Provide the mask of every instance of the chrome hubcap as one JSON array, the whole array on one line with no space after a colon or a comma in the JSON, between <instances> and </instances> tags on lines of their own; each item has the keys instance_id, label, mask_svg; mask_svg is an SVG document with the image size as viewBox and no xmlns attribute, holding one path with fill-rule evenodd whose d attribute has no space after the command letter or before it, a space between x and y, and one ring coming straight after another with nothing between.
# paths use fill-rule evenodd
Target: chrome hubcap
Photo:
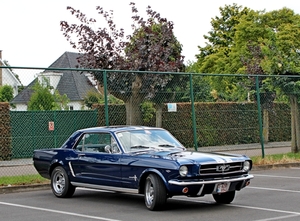
<instances>
[{"instance_id":1,"label":"chrome hubcap","mask_svg":"<svg viewBox=\"0 0 300 221\"><path fill-rule=\"evenodd\" d=\"M65 179L64 175L60 172L59 172L55 173L55 174L53 178L53 187L55 191L55 192L60 194L64 191L65 187Z\"/></svg>"},{"instance_id":2,"label":"chrome hubcap","mask_svg":"<svg viewBox=\"0 0 300 221\"><path fill-rule=\"evenodd\" d=\"M150 205L148 206L152 205L152 204L154 197L154 190L152 182L149 180L147 181L146 192L146 201L147 205Z\"/></svg>"}]
</instances>

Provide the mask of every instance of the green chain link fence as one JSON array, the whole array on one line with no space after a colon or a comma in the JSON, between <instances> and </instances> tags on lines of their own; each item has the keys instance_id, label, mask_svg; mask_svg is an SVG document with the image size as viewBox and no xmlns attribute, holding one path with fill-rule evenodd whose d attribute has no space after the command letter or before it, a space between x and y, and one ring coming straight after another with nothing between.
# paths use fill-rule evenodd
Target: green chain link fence
<instances>
[{"instance_id":1,"label":"green chain link fence","mask_svg":"<svg viewBox=\"0 0 300 221\"><path fill-rule=\"evenodd\" d=\"M68 136L77 129L89 127L111 125L137 125L158 126L167 129L182 143L187 147L199 151L203 150L208 151L219 150L233 151L241 150L245 152L255 144L256 155L264 155L265 145L272 143L286 143L291 141L291 109L288 96L283 91L279 91L269 83L270 88L265 92L262 87L262 82L267 81L273 76L237 75L215 75L192 73L163 73L132 71L73 69L35 68L11 67L10 71L17 72L18 76L47 76L51 86L50 90L52 94L58 88L61 96L66 94L69 99L66 110L26 110L29 101L34 92L34 81L32 82L15 96L11 103L9 112L0 111L0 119L9 115L9 123L0 126L1 132L8 131L11 154L6 158L2 156L0 162L0 176L18 174L9 171L9 167L4 167L18 161L24 167L25 162L29 162L34 149L60 147ZM78 101L74 97L74 93L83 94ZM4 72L9 69L2 66L2 79L4 79ZM5 83L15 88L15 81ZM97 96L93 93L89 95L91 87L97 92ZM8 137L1 136L0 140L7 140ZM94 99L98 102L88 106ZM68 81L62 82L67 74ZM1 172L2 168L7 168L6 172ZM274 76L277 80L280 76Z\"/></svg>"},{"instance_id":2,"label":"green chain link fence","mask_svg":"<svg viewBox=\"0 0 300 221\"><path fill-rule=\"evenodd\" d=\"M94 110L79 111L11 111L10 114L12 130L12 158L28 158L32 157L33 150L44 148L59 148L69 136L76 130L88 127L95 127L97 124L97 112Z\"/></svg>"}]
</instances>

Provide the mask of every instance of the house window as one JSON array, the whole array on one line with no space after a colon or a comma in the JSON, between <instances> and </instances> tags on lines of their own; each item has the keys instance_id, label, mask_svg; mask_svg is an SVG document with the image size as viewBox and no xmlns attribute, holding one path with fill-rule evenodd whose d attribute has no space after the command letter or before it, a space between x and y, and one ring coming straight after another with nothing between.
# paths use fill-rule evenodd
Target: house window
<instances>
[{"instance_id":1,"label":"house window","mask_svg":"<svg viewBox=\"0 0 300 221\"><path fill-rule=\"evenodd\" d=\"M69 106L69 110L74 110L74 107L73 106Z\"/></svg>"},{"instance_id":2,"label":"house window","mask_svg":"<svg viewBox=\"0 0 300 221\"><path fill-rule=\"evenodd\" d=\"M42 76L41 80L43 81L41 83L42 85L44 87L50 86L50 77Z\"/></svg>"}]
</instances>

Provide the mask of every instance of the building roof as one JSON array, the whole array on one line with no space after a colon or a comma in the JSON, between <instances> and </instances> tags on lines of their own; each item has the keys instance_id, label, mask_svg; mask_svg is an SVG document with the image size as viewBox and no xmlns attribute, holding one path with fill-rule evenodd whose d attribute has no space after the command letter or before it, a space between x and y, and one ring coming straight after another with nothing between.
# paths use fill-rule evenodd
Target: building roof
<instances>
[{"instance_id":1,"label":"building roof","mask_svg":"<svg viewBox=\"0 0 300 221\"><path fill-rule=\"evenodd\" d=\"M59 94L62 95L66 94L70 101L78 101L83 100L86 94L89 90L96 90L92 83L87 76L83 73L79 71L60 70L56 71L50 70L45 70L44 73L52 72L63 73L63 74L57 86L56 90L58 90ZM49 66L49 68L66 69L74 68L78 68L79 64L77 58L81 55L78 53L70 52L66 52L61 55L58 59ZM15 97L11 103L28 103L33 92L32 87L35 83L37 79L35 79L23 90Z\"/></svg>"}]
</instances>

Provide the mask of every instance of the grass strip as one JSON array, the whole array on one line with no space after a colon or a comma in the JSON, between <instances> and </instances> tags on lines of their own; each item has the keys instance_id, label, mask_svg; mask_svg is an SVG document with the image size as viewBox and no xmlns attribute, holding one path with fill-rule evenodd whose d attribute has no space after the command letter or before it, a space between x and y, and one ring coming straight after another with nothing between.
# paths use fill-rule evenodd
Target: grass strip
<instances>
[{"instance_id":1,"label":"grass strip","mask_svg":"<svg viewBox=\"0 0 300 221\"><path fill-rule=\"evenodd\" d=\"M252 161L253 161L253 165L271 165L276 164L291 163L300 162L300 153L286 153L284 154L278 154L268 155L263 158L261 156L257 156L251 157Z\"/></svg>"},{"instance_id":2,"label":"grass strip","mask_svg":"<svg viewBox=\"0 0 300 221\"><path fill-rule=\"evenodd\" d=\"M49 180L44 178L37 174L33 174L35 175L29 175L11 176L6 176L0 177L0 187L3 186L8 186L21 185L38 184L49 183Z\"/></svg>"}]
</instances>

